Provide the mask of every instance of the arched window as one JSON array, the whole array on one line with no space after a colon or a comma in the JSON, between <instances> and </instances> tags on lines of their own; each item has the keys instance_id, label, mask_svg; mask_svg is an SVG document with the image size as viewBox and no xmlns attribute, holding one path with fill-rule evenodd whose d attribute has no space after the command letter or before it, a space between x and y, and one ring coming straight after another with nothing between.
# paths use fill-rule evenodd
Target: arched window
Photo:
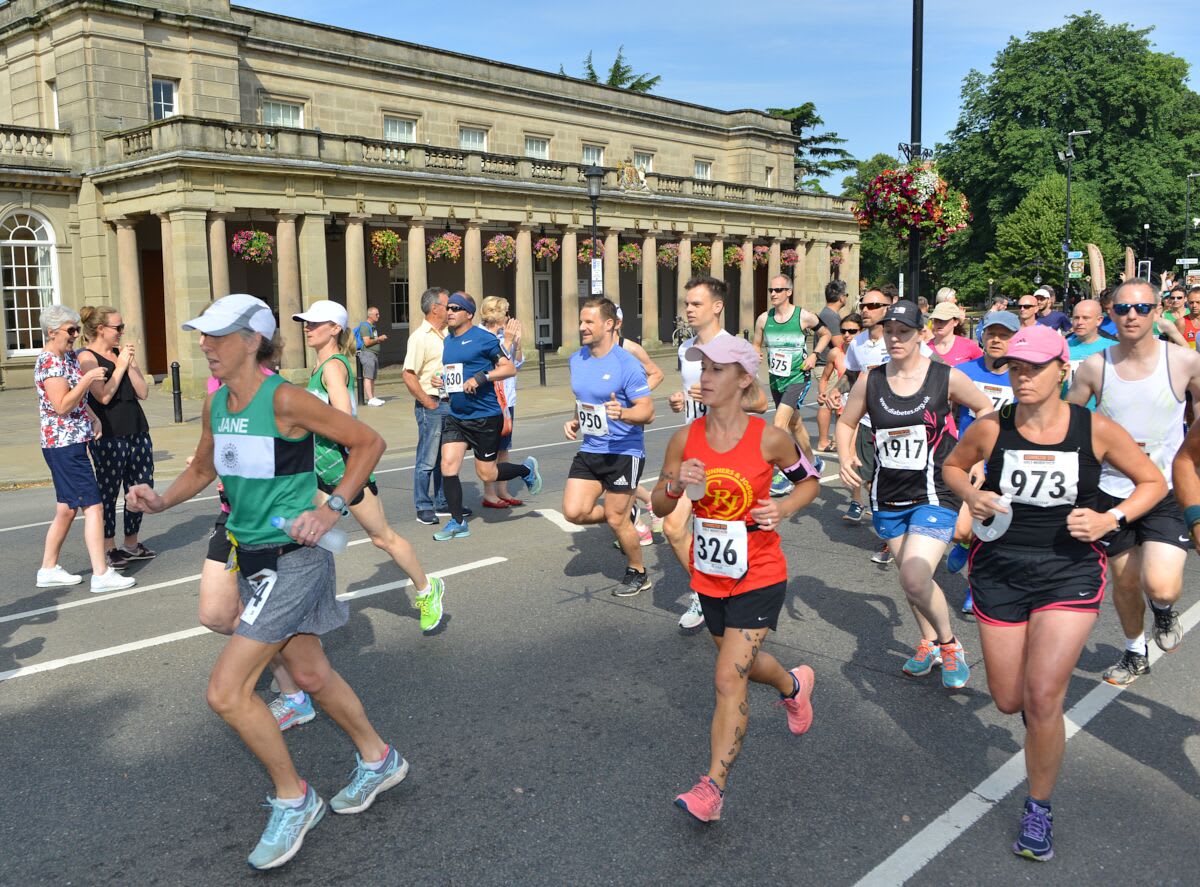
<instances>
[{"instance_id":1,"label":"arched window","mask_svg":"<svg viewBox=\"0 0 1200 887\"><path fill-rule=\"evenodd\" d=\"M8 355L37 354L42 344L39 317L42 308L59 301L57 281L54 231L44 219L31 212L17 211L0 220L0 287L2 291L5 344Z\"/></svg>"}]
</instances>

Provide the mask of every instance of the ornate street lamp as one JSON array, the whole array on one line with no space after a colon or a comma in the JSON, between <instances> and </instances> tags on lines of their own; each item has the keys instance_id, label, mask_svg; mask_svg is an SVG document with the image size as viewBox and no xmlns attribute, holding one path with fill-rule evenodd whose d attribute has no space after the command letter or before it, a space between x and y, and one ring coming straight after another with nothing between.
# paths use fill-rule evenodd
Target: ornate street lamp
<instances>
[{"instance_id":1,"label":"ornate street lamp","mask_svg":"<svg viewBox=\"0 0 1200 887\"><path fill-rule=\"evenodd\" d=\"M591 205L592 215L591 238L591 286L590 290L592 295L602 295L604 291L603 280L603 262L598 256L597 207L605 172L600 166L592 165L583 170L583 175L586 181L588 195Z\"/></svg>"},{"instance_id":2,"label":"ornate street lamp","mask_svg":"<svg viewBox=\"0 0 1200 887\"><path fill-rule=\"evenodd\" d=\"M1190 258L1189 247L1191 230L1197 223L1191 218L1190 201L1190 197L1191 183L1193 178L1200 178L1200 173L1191 173L1187 175L1185 206L1185 225L1184 254L1183 258ZM1186 280L1188 268L1190 266L1185 266L1183 273L1184 279Z\"/></svg>"},{"instance_id":3,"label":"ornate street lamp","mask_svg":"<svg viewBox=\"0 0 1200 887\"><path fill-rule=\"evenodd\" d=\"M1064 310L1070 310L1071 306L1070 295L1070 282L1069 269L1071 245L1070 229L1071 207L1070 199L1071 191L1071 166L1075 157L1073 149L1073 137L1091 134L1091 130L1072 131L1067 134L1067 149L1057 153L1058 159L1066 164L1066 177L1065 238L1063 246L1064 304Z\"/></svg>"}]
</instances>

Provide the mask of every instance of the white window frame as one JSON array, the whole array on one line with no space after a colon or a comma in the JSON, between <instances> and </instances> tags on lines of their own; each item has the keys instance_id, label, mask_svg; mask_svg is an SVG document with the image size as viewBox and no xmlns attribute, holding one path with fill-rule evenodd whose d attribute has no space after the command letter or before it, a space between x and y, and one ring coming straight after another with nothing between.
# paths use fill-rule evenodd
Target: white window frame
<instances>
[{"instance_id":1,"label":"white window frame","mask_svg":"<svg viewBox=\"0 0 1200 887\"><path fill-rule=\"evenodd\" d=\"M404 144L415 144L417 121L413 118L389 114L385 114L383 120L383 140ZM408 128L408 137L400 137L389 134L389 124L395 124L399 129Z\"/></svg>"},{"instance_id":2,"label":"white window frame","mask_svg":"<svg viewBox=\"0 0 1200 887\"><path fill-rule=\"evenodd\" d=\"M302 129L304 128L304 102L273 98L263 98L261 102L261 120L263 125ZM295 108L297 112L297 122L293 123L268 121L268 106L273 106L281 110L289 108Z\"/></svg>"},{"instance_id":3,"label":"white window frame","mask_svg":"<svg viewBox=\"0 0 1200 887\"><path fill-rule=\"evenodd\" d=\"M581 158L581 162L586 165L593 165L603 167L605 162L605 146L586 142L582 144ZM589 150L598 152L598 157L588 158Z\"/></svg>"},{"instance_id":4,"label":"white window frame","mask_svg":"<svg viewBox=\"0 0 1200 887\"><path fill-rule=\"evenodd\" d=\"M712 173L713 161L706 159L694 158L693 175L693 179L708 181L712 180Z\"/></svg>"},{"instance_id":5,"label":"white window frame","mask_svg":"<svg viewBox=\"0 0 1200 887\"><path fill-rule=\"evenodd\" d=\"M633 164L636 168L640 168L643 173L652 173L653 169L654 153L645 151L635 151L633 155ZM644 163L640 163L639 160L644 160Z\"/></svg>"},{"instance_id":6,"label":"white window frame","mask_svg":"<svg viewBox=\"0 0 1200 887\"><path fill-rule=\"evenodd\" d=\"M179 82L173 79L162 77L152 77L151 82L151 121L163 120L175 116L179 113ZM171 92L171 101L169 111L165 102L160 100L157 94L160 87L169 87Z\"/></svg>"},{"instance_id":7,"label":"white window frame","mask_svg":"<svg viewBox=\"0 0 1200 887\"><path fill-rule=\"evenodd\" d=\"M40 325L40 311L51 304L59 304L61 296L55 233L53 227L45 217L31 210L15 210L0 218L0 310L4 331L4 354L9 357L35 355L41 351L42 336ZM4 269L14 264L14 251L23 250L42 250L36 265L30 264L27 255L19 268L47 268L50 280L49 286L7 285L9 277ZM4 231L17 216L25 216L27 222L35 222L46 235L44 239L16 240L5 238ZM16 292L40 291L37 306L16 307ZM13 301L13 315L26 312L26 325L18 324L10 327L10 293ZM18 343L23 332L30 347L9 347L9 337L15 332ZM27 224L23 226L38 232Z\"/></svg>"},{"instance_id":8,"label":"white window frame","mask_svg":"<svg viewBox=\"0 0 1200 887\"><path fill-rule=\"evenodd\" d=\"M459 129L459 150L483 153L488 153L488 148L489 132L487 127L475 125L460 124ZM482 145L468 144L466 138L468 133L479 133L482 137Z\"/></svg>"},{"instance_id":9,"label":"white window frame","mask_svg":"<svg viewBox=\"0 0 1200 887\"><path fill-rule=\"evenodd\" d=\"M550 138L542 136L526 134L524 138L524 156L530 159L548 161L550 158ZM539 144L545 149L540 153L531 152L531 143Z\"/></svg>"},{"instance_id":10,"label":"white window frame","mask_svg":"<svg viewBox=\"0 0 1200 887\"><path fill-rule=\"evenodd\" d=\"M390 306L389 317L391 329L396 330L410 330L410 320L407 316L410 310L409 293L409 280L406 251L402 249L400 261L389 270L389 290Z\"/></svg>"}]
</instances>

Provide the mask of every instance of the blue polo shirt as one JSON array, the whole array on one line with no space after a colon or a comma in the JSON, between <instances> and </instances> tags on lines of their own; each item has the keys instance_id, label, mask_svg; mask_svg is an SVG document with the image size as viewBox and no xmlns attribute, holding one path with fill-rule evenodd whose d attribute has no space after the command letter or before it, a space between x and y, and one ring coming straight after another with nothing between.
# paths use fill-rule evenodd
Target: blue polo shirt
<instances>
[{"instance_id":1,"label":"blue polo shirt","mask_svg":"<svg viewBox=\"0 0 1200 887\"><path fill-rule=\"evenodd\" d=\"M603 357L595 357L586 346L570 357L569 365L572 390L576 400L585 404L603 405L615 394L617 401L624 407L630 407L635 399L650 396L650 390L645 369L637 359L616 344ZM644 427L609 418L609 435L584 435L580 451L594 453L645 457Z\"/></svg>"},{"instance_id":2,"label":"blue polo shirt","mask_svg":"<svg viewBox=\"0 0 1200 887\"><path fill-rule=\"evenodd\" d=\"M480 371L491 371L503 355L499 341L494 334L478 326L471 326L457 336L448 332L443 345L443 366L462 363L464 382ZM449 397L451 415L461 419L477 419L502 414L493 384L480 385L474 394L451 393Z\"/></svg>"},{"instance_id":3,"label":"blue polo shirt","mask_svg":"<svg viewBox=\"0 0 1200 887\"><path fill-rule=\"evenodd\" d=\"M994 407L998 408L1004 404L1016 402L1007 369L994 373L987 369L986 356L958 365L957 369L964 373L981 391L991 399ZM976 417L966 406L960 406L957 418L960 438Z\"/></svg>"}]
</instances>

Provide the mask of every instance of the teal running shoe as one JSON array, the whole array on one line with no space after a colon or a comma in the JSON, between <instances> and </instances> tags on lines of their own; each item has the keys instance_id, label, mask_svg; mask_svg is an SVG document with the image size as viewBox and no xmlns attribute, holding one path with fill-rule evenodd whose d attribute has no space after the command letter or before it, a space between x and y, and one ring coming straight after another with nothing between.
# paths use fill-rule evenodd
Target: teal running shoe
<instances>
[{"instance_id":1,"label":"teal running shoe","mask_svg":"<svg viewBox=\"0 0 1200 887\"><path fill-rule=\"evenodd\" d=\"M941 665L940 647L933 642L923 638L920 642L916 651L902 666L902 671L907 675L913 677L921 677L926 675L937 665Z\"/></svg>"},{"instance_id":2,"label":"teal running shoe","mask_svg":"<svg viewBox=\"0 0 1200 887\"><path fill-rule=\"evenodd\" d=\"M271 811L270 818L257 846L247 860L251 867L258 870L267 870L283 866L300 850L305 835L322 820L326 809L325 803L309 785L303 804L299 807L291 807L268 796L266 805Z\"/></svg>"},{"instance_id":3,"label":"teal running shoe","mask_svg":"<svg viewBox=\"0 0 1200 887\"><path fill-rule=\"evenodd\" d=\"M963 687L968 681L970 674L970 669L965 659L965 654L961 643L954 641L940 646L943 687L950 689L957 689Z\"/></svg>"},{"instance_id":4,"label":"teal running shoe","mask_svg":"<svg viewBox=\"0 0 1200 887\"><path fill-rule=\"evenodd\" d=\"M423 633L432 632L440 623L443 616L443 608L442 601L444 593L444 581L440 578L430 576L430 592L417 596L415 600L420 610L420 628Z\"/></svg>"},{"instance_id":5,"label":"teal running shoe","mask_svg":"<svg viewBox=\"0 0 1200 887\"><path fill-rule=\"evenodd\" d=\"M523 479L531 495L538 495L542 490L543 482L539 467L538 460L534 457L530 456L523 461L523 465L529 469L529 474Z\"/></svg>"},{"instance_id":6,"label":"teal running shoe","mask_svg":"<svg viewBox=\"0 0 1200 887\"><path fill-rule=\"evenodd\" d=\"M449 541L456 538L468 537L470 533L466 519L465 518L460 522L453 519L448 520L444 528L433 534L433 539L440 542Z\"/></svg>"},{"instance_id":7,"label":"teal running shoe","mask_svg":"<svg viewBox=\"0 0 1200 887\"><path fill-rule=\"evenodd\" d=\"M303 700L298 703L293 701L285 694L280 693L269 705L269 709L276 720L281 732L293 727L312 721L315 717L315 711L311 699L307 694L303 694Z\"/></svg>"},{"instance_id":8,"label":"teal running shoe","mask_svg":"<svg viewBox=\"0 0 1200 887\"><path fill-rule=\"evenodd\" d=\"M389 747L383 766L376 770L365 767L361 757L356 755L357 766L350 783L331 799L330 806L335 814L353 814L362 812L369 808L378 794L400 783L406 777L409 767L408 763L393 747Z\"/></svg>"}]
</instances>

